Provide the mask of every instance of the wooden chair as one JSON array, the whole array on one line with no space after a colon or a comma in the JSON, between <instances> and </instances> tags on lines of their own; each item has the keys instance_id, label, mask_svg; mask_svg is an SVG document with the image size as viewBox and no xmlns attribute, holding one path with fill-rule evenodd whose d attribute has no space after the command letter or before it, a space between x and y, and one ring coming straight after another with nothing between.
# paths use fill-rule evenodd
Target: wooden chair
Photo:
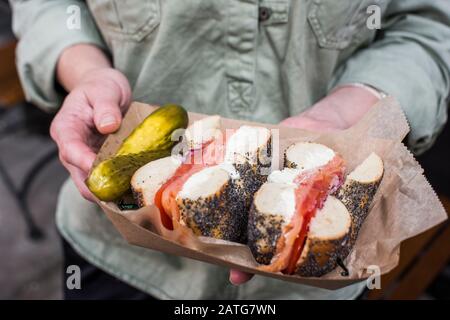
<instances>
[{"instance_id":1,"label":"wooden chair","mask_svg":"<svg viewBox=\"0 0 450 320\"><path fill-rule=\"evenodd\" d=\"M381 290L370 290L367 295L367 299L388 299L392 300L407 299L416 299L420 297L450 260L450 223L448 219L440 225L433 228L413 238L406 240L401 244L400 255L400 263L395 269L381 278ZM450 215L450 199L442 194L440 198L448 214Z\"/></svg>"},{"instance_id":2,"label":"wooden chair","mask_svg":"<svg viewBox=\"0 0 450 320\"><path fill-rule=\"evenodd\" d=\"M0 107L5 108L11 107L25 100L25 97L23 92L21 86L16 70L15 63L14 65L15 57L16 40L12 40L5 43L0 43L0 62L1 60L0 69Z\"/></svg>"}]
</instances>

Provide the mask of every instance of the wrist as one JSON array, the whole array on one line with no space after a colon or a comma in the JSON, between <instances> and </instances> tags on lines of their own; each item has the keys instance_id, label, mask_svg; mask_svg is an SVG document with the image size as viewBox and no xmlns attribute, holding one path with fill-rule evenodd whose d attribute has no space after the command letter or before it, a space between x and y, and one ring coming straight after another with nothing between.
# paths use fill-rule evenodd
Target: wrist
<instances>
[{"instance_id":1,"label":"wrist","mask_svg":"<svg viewBox=\"0 0 450 320\"><path fill-rule=\"evenodd\" d=\"M340 85L334 88L330 93L330 94L337 90L341 88L349 87L358 88L364 90L379 100L380 100L387 97L387 94L383 91L370 85L362 83L354 82L356 83L349 83Z\"/></svg>"},{"instance_id":2,"label":"wrist","mask_svg":"<svg viewBox=\"0 0 450 320\"><path fill-rule=\"evenodd\" d=\"M90 44L79 44L68 47L64 50L58 60L56 68L56 74L58 81L68 93L80 84L86 75L98 69L106 69L111 68L111 64L105 53L99 48Z\"/></svg>"},{"instance_id":3,"label":"wrist","mask_svg":"<svg viewBox=\"0 0 450 320\"><path fill-rule=\"evenodd\" d=\"M374 105L380 100L380 98L367 90L358 86L341 86L336 88L327 96L316 104L305 113L309 116L324 121L332 122L338 127L345 129L350 127L357 123L370 109Z\"/></svg>"}]
</instances>

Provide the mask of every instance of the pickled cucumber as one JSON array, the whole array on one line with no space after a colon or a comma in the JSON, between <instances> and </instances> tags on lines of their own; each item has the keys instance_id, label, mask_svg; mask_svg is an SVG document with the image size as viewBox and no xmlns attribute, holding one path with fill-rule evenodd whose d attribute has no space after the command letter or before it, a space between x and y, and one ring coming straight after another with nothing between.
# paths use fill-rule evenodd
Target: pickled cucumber
<instances>
[{"instance_id":1,"label":"pickled cucumber","mask_svg":"<svg viewBox=\"0 0 450 320\"><path fill-rule=\"evenodd\" d=\"M180 106L172 104L168 104L156 110L150 115L137 127L133 131L123 142L116 155L120 155L136 153L144 151L156 150L163 149L172 144L171 135L174 130L181 128L186 128L188 124L188 115L184 108Z\"/></svg>"},{"instance_id":2,"label":"pickled cucumber","mask_svg":"<svg viewBox=\"0 0 450 320\"><path fill-rule=\"evenodd\" d=\"M186 128L188 124L188 116L186 110L180 106L171 104L157 109L152 113L137 127L132 132L123 142L116 154L111 158L105 160L100 163L94 168L86 181L89 190L99 199L103 201L112 201L121 197L130 187L130 180L135 171L147 163L170 155L172 148L176 142L172 138L172 133L178 129Z\"/></svg>"},{"instance_id":3,"label":"pickled cucumber","mask_svg":"<svg viewBox=\"0 0 450 320\"><path fill-rule=\"evenodd\" d=\"M171 152L171 148L165 148L167 149L156 151L148 151L137 154L119 155L103 161L96 166L91 173L86 181L86 183L90 191L99 199L103 201L112 201L117 199L127 192L130 187L130 181L135 171L142 166L152 161L169 156Z\"/></svg>"}]
</instances>

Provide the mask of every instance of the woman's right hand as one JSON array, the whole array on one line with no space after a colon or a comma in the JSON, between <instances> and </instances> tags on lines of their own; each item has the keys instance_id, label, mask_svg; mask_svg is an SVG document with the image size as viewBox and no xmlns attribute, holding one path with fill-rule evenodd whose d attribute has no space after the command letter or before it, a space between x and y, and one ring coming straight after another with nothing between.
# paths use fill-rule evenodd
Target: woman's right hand
<instances>
[{"instance_id":1,"label":"woman's right hand","mask_svg":"<svg viewBox=\"0 0 450 320\"><path fill-rule=\"evenodd\" d=\"M50 132L51 136L59 148L59 157L62 163L69 172L82 196L87 199L93 201L94 197L85 185L85 179L95 159L98 150L106 135L115 132L120 126L123 114L129 106L131 95L131 90L127 79L122 73L110 67L91 68L82 74L73 85L61 108L55 117L51 125Z\"/></svg>"}]
</instances>

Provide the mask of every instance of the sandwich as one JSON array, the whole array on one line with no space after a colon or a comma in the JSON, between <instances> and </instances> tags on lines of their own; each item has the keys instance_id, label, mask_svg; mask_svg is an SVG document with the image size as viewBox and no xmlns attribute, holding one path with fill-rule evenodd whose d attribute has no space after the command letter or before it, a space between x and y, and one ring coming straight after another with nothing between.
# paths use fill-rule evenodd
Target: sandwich
<instances>
[{"instance_id":1,"label":"sandwich","mask_svg":"<svg viewBox=\"0 0 450 320\"><path fill-rule=\"evenodd\" d=\"M261 270L299 275L306 277L319 277L335 269L337 265L347 257L356 241L360 228L369 211L370 205L382 178L384 169L382 160L373 153L351 173L345 177L345 163L342 157L332 149L318 143L300 142L288 147L284 155L284 169L270 173L267 180L255 194L249 215L248 228L248 244L257 262L261 264Z\"/></svg>"},{"instance_id":2,"label":"sandwich","mask_svg":"<svg viewBox=\"0 0 450 320\"><path fill-rule=\"evenodd\" d=\"M160 211L162 224L167 228L171 229L187 227L197 235L242 243L246 242L247 234L248 212L253 200L253 195L267 179L264 169L270 166L271 131L263 127L243 126L224 139L224 135L220 130L220 119L214 116L205 118L192 124L185 133L186 144L188 151L181 157L172 156L148 163L136 171L131 181L132 191L139 206L155 205Z\"/></svg>"}]
</instances>

